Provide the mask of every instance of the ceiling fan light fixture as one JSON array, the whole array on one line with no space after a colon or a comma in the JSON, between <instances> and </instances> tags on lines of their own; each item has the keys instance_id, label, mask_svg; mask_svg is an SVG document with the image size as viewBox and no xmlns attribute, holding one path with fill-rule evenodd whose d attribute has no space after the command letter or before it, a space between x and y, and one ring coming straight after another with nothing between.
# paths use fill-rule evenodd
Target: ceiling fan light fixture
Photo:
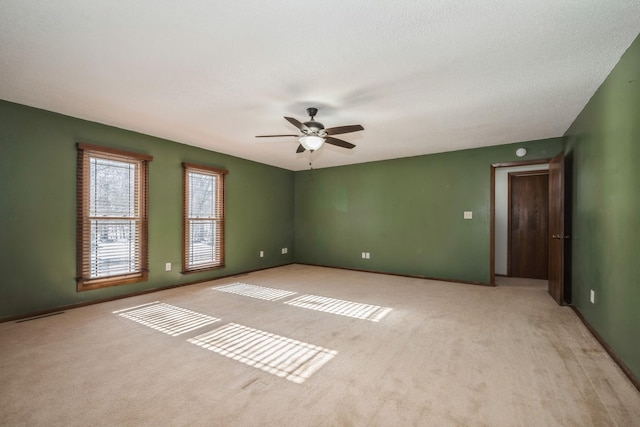
<instances>
[{"instance_id":1,"label":"ceiling fan light fixture","mask_svg":"<svg viewBox=\"0 0 640 427\"><path fill-rule=\"evenodd\" d=\"M315 135L306 135L299 138L300 143L306 150L314 151L318 149L322 146L325 141L322 137Z\"/></svg>"}]
</instances>

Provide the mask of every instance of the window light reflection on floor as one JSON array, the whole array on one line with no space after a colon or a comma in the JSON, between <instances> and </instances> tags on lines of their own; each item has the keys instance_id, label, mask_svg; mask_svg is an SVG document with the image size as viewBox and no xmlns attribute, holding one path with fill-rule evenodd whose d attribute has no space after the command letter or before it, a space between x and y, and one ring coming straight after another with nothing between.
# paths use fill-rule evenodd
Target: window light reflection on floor
<instances>
[{"instance_id":1,"label":"window light reflection on floor","mask_svg":"<svg viewBox=\"0 0 640 427\"><path fill-rule=\"evenodd\" d=\"M233 323L231 323L188 340L188 342L272 374L286 379L295 383L302 383L336 355L335 351L281 336Z\"/></svg>"},{"instance_id":2,"label":"window light reflection on floor","mask_svg":"<svg viewBox=\"0 0 640 427\"><path fill-rule=\"evenodd\" d=\"M294 295L297 293L295 292L289 291L265 287L259 286L238 282L223 286L215 287L213 289L218 291L236 294L256 298L266 300L273 301Z\"/></svg>"},{"instance_id":3,"label":"window light reflection on floor","mask_svg":"<svg viewBox=\"0 0 640 427\"><path fill-rule=\"evenodd\" d=\"M220 320L216 318L189 310L156 301L151 303L116 311L114 313L131 320L172 336L177 336L214 323Z\"/></svg>"},{"instance_id":4,"label":"window light reflection on floor","mask_svg":"<svg viewBox=\"0 0 640 427\"><path fill-rule=\"evenodd\" d=\"M303 295L283 303L290 305L314 310L376 322L378 322L392 310L391 308L342 300L319 296L311 295Z\"/></svg>"}]
</instances>

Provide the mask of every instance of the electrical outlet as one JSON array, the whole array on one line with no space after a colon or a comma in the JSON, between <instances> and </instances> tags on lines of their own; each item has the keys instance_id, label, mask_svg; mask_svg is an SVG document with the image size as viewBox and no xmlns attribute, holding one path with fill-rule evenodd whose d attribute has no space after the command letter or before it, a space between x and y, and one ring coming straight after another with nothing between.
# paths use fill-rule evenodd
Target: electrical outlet
<instances>
[{"instance_id":1,"label":"electrical outlet","mask_svg":"<svg viewBox=\"0 0 640 427\"><path fill-rule=\"evenodd\" d=\"M264 257L264 251L260 251L259 254L260 257Z\"/></svg>"},{"instance_id":2,"label":"electrical outlet","mask_svg":"<svg viewBox=\"0 0 640 427\"><path fill-rule=\"evenodd\" d=\"M593 304L595 304L595 292L594 290L590 290L590 302Z\"/></svg>"},{"instance_id":3,"label":"electrical outlet","mask_svg":"<svg viewBox=\"0 0 640 427\"><path fill-rule=\"evenodd\" d=\"M288 252L288 248L282 248L282 254L287 254Z\"/></svg>"},{"instance_id":4,"label":"electrical outlet","mask_svg":"<svg viewBox=\"0 0 640 427\"><path fill-rule=\"evenodd\" d=\"M365 259L366 259L366 252L362 252L362 258Z\"/></svg>"},{"instance_id":5,"label":"electrical outlet","mask_svg":"<svg viewBox=\"0 0 640 427\"><path fill-rule=\"evenodd\" d=\"M170 272L172 268L172 264L170 262L166 262L168 263L165 263L165 271Z\"/></svg>"},{"instance_id":6,"label":"electrical outlet","mask_svg":"<svg viewBox=\"0 0 640 427\"><path fill-rule=\"evenodd\" d=\"M368 251L366 254L366 259L370 259L370 254Z\"/></svg>"},{"instance_id":7,"label":"electrical outlet","mask_svg":"<svg viewBox=\"0 0 640 427\"><path fill-rule=\"evenodd\" d=\"M473 217L473 212L471 211L464 211L463 216L464 219L472 219Z\"/></svg>"}]
</instances>

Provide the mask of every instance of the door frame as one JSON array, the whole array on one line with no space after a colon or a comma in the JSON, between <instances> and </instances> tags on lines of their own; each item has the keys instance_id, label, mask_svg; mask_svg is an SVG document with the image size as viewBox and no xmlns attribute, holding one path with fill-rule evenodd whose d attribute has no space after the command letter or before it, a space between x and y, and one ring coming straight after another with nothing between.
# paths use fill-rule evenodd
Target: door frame
<instances>
[{"instance_id":1,"label":"door frame","mask_svg":"<svg viewBox=\"0 0 640 427\"><path fill-rule=\"evenodd\" d=\"M490 285L495 287L495 174L497 168L512 167L543 164L548 164L551 159L540 159L538 160L492 163L490 166Z\"/></svg>"}]
</instances>

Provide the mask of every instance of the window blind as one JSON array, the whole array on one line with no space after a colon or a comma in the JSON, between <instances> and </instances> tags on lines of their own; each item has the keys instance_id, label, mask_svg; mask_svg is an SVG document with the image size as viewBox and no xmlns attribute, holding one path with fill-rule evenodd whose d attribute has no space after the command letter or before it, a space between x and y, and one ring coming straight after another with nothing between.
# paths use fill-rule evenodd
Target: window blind
<instances>
[{"instance_id":1,"label":"window blind","mask_svg":"<svg viewBox=\"0 0 640 427\"><path fill-rule=\"evenodd\" d=\"M220 169L186 163L183 163L183 272L189 272L200 271L224 266L224 178L228 171Z\"/></svg>"},{"instance_id":2,"label":"window blind","mask_svg":"<svg viewBox=\"0 0 640 427\"><path fill-rule=\"evenodd\" d=\"M146 280L148 272L148 258L147 239L148 233L147 190L148 162L152 160L151 156L132 153L85 144L78 144L78 207L77 258L78 272L77 276L78 290L85 290L125 283L129 283Z\"/></svg>"}]
</instances>

